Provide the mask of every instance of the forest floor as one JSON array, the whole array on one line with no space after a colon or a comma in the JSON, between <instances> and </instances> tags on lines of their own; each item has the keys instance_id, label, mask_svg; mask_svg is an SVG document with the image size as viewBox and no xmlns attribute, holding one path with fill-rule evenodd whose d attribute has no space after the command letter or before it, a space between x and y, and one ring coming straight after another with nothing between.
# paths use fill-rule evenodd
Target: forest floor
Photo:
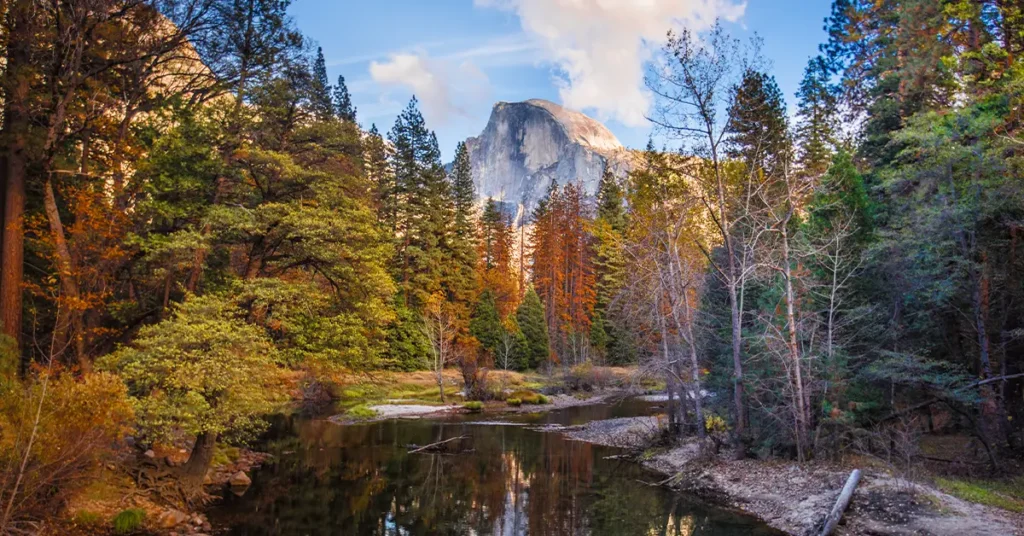
<instances>
[{"instance_id":1,"label":"forest floor","mask_svg":"<svg viewBox=\"0 0 1024 536\"><path fill-rule=\"evenodd\" d=\"M777 460L733 460L732 452L724 449L717 454L702 454L698 444L693 442L669 448L652 446L662 435L664 424L652 416L593 422L562 430L568 436L582 441L634 449L643 465L667 477L660 483L754 515L773 527L793 535L815 534L831 509L851 470L859 467L864 475L835 535L878 535L997 536L1024 535L1024 516L1012 496L1003 497L1010 502L992 502L979 495L965 495L949 482L956 482L965 487L965 481L920 477L912 481L898 476L878 462L853 456L843 463L814 462L802 464ZM953 495L979 500L972 502Z\"/></svg>"}]
</instances>

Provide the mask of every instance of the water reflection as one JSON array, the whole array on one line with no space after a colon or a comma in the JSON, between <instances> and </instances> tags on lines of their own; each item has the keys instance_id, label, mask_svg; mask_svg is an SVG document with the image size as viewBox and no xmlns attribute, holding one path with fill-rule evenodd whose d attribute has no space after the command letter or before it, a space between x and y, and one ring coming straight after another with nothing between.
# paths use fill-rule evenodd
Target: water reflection
<instances>
[{"instance_id":1,"label":"water reflection","mask_svg":"<svg viewBox=\"0 0 1024 536\"><path fill-rule=\"evenodd\" d=\"M255 473L252 486L241 498L228 494L210 516L234 535L282 535L356 534L379 535L464 534L497 535L602 535L777 534L743 517L688 501L684 497L641 483L656 478L632 463L607 457L619 451L564 439L560 434L533 431L524 426L493 426L458 418L441 422L397 420L357 426L339 426L320 419L282 417L274 423L266 447L278 460ZM635 412L637 407L601 406L516 418L519 424L558 422L567 424ZM448 442L446 451L409 454L407 444L423 445L464 434L470 439Z\"/></svg>"}]
</instances>

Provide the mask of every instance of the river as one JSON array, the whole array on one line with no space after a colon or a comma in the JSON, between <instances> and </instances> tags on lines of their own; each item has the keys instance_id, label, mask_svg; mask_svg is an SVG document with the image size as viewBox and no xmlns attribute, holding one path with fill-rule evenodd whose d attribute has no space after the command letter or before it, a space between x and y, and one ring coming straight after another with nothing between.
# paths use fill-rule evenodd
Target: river
<instances>
[{"instance_id":1,"label":"river","mask_svg":"<svg viewBox=\"0 0 1024 536\"><path fill-rule=\"evenodd\" d=\"M644 483L662 479L633 462L616 456L621 450L565 439L560 433L536 429L549 424L570 425L600 419L657 413L656 405L632 399L620 402L576 407L536 414L488 415L462 414L435 420L400 419L357 425L336 425L323 418L297 415L277 417L258 447L272 454L274 459L252 473L253 485L240 496L229 492L208 514L220 533L241 536L381 535L658 535L774 535L779 533L742 514L719 509L674 492ZM469 438L450 442L442 452L409 453L409 445L423 445L458 436Z\"/></svg>"}]
</instances>

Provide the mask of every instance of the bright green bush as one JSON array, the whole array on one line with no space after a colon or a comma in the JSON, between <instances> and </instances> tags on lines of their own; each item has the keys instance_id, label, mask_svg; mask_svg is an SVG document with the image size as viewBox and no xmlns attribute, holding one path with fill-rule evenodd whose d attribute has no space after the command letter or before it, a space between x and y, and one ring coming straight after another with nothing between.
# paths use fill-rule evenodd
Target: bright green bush
<instances>
[{"instance_id":1,"label":"bright green bush","mask_svg":"<svg viewBox=\"0 0 1024 536\"><path fill-rule=\"evenodd\" d=\"M134 532L141 527L145 517L145 512L140 509L128 509L119 513L114 517L113 522L114 530L116 534L129 534Z\"/></svg>"},{"instance_id":2,"label":"bright green bush","mask_svg":"<svg viewBox=\"0 0 1024 536\"><path fill-rule=\"evenodd\" d=\"M475 412L481 411L483 408L483 403L479 401L471 401L464 404L462 407L470 411Z\"/></svg>"},{"instance_id":3,"label":"bright green bush","mask_svg":"<svg viewBox=\"0 0 1024 536\"><path fill-rule=\"evenodd\" d=\"M510 398L506 400L506 402L509 406L517 407L521 405L522 404L522 400L518 398Z\"/></svg>"},{"instance_id":4,"label":"bright green bush","mask_svg":"<svg viewBox=\"0 0 1024 536\"><path fill-rule=\"evenodd\" d=\"M359 404L349 409L349 410L344 414L350 418L358 420L370 419L376 417L377 413L364 404Z\"/></svg>"},{"instance_id":5,"label":"bright green bush","mask_svg":"<svg viewBox=\"0 0 1024 536\"><path fill-rule=\"evenodd\" d=\"M518 399L522 404L539 405L547 404L550 402L549 398L542 394L527 390L517 390L510 394L509 398Z\"/></svg>"}]
</instances>

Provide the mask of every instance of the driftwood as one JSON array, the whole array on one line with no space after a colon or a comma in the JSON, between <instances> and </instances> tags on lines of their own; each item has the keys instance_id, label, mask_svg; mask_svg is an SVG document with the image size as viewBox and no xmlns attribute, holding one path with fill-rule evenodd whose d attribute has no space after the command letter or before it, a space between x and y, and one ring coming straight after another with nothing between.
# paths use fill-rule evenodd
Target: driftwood
<instances>
[{"instance_id":1,"label":"driftwood","mask_svg":"<svg viewBox=\"0 0 1024 536\"><path fill-rule=\"evenodd\" d=\"M850 502L853 493L860 480L861 472L859 469L854 469L850 475L829 515L826 517L823 529L820 534L822 536L830 536L835 529L843 514Z\"/></svg>"},{"instance_id":2,"label":"driftwood","mask_svg":"<svg viewBox=\"0 0 1024 536\"><path fill-rule=\"evenodd\" d=\"M449 442L467 438L470 436L457 436L448 439L430 444L417 448L413 450L409 451L409 454L415 453L430 449L441 445Z\"/></svg>"}]
</instances>

